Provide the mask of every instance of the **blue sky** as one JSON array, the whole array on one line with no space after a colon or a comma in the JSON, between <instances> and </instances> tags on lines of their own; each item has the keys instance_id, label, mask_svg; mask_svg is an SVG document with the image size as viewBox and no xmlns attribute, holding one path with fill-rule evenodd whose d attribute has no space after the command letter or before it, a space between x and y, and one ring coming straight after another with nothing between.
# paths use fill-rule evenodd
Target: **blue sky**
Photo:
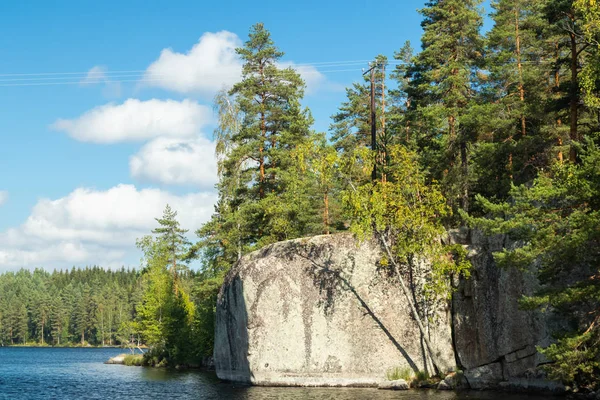
<instances>
[{"instance_id":1,"label":"blue sky","mask_svg":"<svg viewBox=\"0 0 600 400\"><path fill-rule=\"evenodd\" d=\"M212 120L210 100L217 86L232 83L238 63L231 58L232 48L246 38L249 26L262 20L278 46L286 53L284 61L303 65L309 88L305 101L315 117L315 129L323 131L330 125L329 117L344 98L343 88L360 79L362 64L342 65L338 63L370 59L379 53L390 57L407 39L418 49L421 18L416 11L425 1L314 1L294 2L276 1L248 2L150 1L117 1L4 1L0 7L0 109L0 171L0 270L28 267L62 268L74 265L99 264L110 266L138 265L139 255L134 247L134 239L150 230L167 200L179 209L184 227L195 230L212 212L214 173L211 144Z\"/></svg>"}]
</instances>

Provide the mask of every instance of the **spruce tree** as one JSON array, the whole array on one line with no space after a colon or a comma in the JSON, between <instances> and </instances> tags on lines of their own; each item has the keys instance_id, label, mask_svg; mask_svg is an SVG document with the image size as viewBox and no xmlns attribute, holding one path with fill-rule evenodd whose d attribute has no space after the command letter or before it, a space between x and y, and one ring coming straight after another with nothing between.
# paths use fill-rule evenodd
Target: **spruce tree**
<instances>
[{"instance_id":1,"label":"spruce tree","mask_svg":"<svg viewBox=\"0 0 600 400\"><path fill-rule=\"evenodd\" d=\"M169 258L170 270L175 280L177 279L177 273L183 266L180 262L188 252L189 242L185 236L186 230L182 229L177 219L177 212L172 209L167 203L162 218L155 218L160 226L151 232L157 236L158 242L162 245Z\"/></svg>"}]
</instances>

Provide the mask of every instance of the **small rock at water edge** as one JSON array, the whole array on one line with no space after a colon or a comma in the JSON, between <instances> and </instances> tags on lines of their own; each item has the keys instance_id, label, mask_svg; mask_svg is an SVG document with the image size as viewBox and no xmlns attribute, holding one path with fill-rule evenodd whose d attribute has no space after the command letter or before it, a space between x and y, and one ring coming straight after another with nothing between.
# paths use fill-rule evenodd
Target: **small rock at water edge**
<instances>
[{"instance_id":1,"label":"small rock at water edge","mask_svg":"<svg viewBox=\"0 0 600 400\"><path fill-rule=\"evenodd\" d=\"M380 382L378 386L378 389L387 390L409 390L409 386L407 382L402 379L398 380Z\"/></svg>"}]
</instances>

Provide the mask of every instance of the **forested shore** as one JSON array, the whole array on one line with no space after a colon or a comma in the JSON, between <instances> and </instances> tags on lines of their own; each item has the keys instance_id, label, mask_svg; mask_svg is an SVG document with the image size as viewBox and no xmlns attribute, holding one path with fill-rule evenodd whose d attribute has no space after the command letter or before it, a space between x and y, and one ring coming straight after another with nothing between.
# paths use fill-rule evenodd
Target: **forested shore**
<instances>
[{"instance_id":1,"label":"forested shore","mask_svg":"<svg viewBox=\"0 0 600 400\"><path fill-rule=\"evenodd\" d=\"M188 257L189 245L176 219L176 213L167 206L163 218L159 218L154 234L139 239L138 246L145 254L145 264L139 269L105 269L97 266L50 272L40 269L4 273L0 275L0 345L76 347L98 346L102 347L115 346L133 349L150 347L147 363L167 365L167 360L179 363L199 364L203 358L212 355L213 310L221 280L216 280L205 271L192 270L178 260ZM167 353L171 348L176 348L176 354Z\"/></svg>"},{"instance_id":2,"label":"forested shore","mask_svg":"<svg viewBox=\"0 0 600 400\"><path fill-rule=\"evenodd\" d=\"M140 271L106 271L96 268L49 274L40 270L3 275L0 279L0 319L3 342L123 344L139 341L152 347L145 362L156 365L190 364L212 353L215 301L225 274L243 255L278 241L350 230L362 239L375 238L385 255L381 264L404 291L408 303L413 302L405 289L405 272L418 256L431 260L432 270L419 295L447 302L454 292L450 277L469 277L470 269L462 247L439 241L449 229L469 225L490 234L506 234L518 244L495 254L499 266L527 271L540 279L540 292L522 299L521 307L559 314L564 323L553 332L553 345L538 349L549 361L544 367L550 377L576 388L597 389L600 369L600 5L594 0L500 0L493 2L493 28L482 34L483 14L478 0L431 0L421 9L423 33L420 52L400 39L393 58L377 55L364 79L346 90L347 98L333 117L329 132L314 132L310 110L302 106L305 84L297 70L281 67L283 55L262 23L252 26L247 42L236 51L244 64L240 82L215 96L218 125L215 134L219 178L218 199L213 217L196 232L198 242L190 244L173 211L167 207L152 235L137 240L145 258ZM412 304L414 320L423 322L428 316ZM200 271L190 271L187 265L193 258L202 260Z\"/></svg>"}]
</instances>

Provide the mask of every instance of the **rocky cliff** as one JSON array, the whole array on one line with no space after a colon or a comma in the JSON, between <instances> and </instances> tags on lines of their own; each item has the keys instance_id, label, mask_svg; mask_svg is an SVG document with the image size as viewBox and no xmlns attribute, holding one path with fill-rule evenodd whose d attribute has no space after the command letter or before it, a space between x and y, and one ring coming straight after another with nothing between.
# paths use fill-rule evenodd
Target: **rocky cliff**
<instances>
[{"instance_id":1,"label":"rocky cliff","mask_svg":"<svg viewBox=\"0 0 600 400\"><path fill-rule=\"evenodd\" d=\"M217 374L222 379L265 385L336 386L372 386L384 379L387 371L397 367L423 371L432 371L418 328L398 287L379 265L380 253L378 246L370 242L359 243L348 233L281 242L245 256L229 273L218 297L214 355ZM453 233L452 239L468 247L473 266L473 278L457 282L458 290L450 307L442 302L430 311L429 335L445 368L449 370L459 365L473 388L492 388L530 374L540 361L534 346L547 341L546 322L537 314L518 310L517 301L521 294L535 290L535 279L520 272L499 270L494 264L491 253L502 245L502 238L486 238L466 230ZM418 282L418 276L407 276L410 282Z\"/></svg>"},{"instance_id":2,"label":"rocky cliff","mask_svg":"<svg viewBox=\"0 0 600 400\"><path fill-rule=\"evenodd\" d=\"M540 287L532 271L523 271L503 269L496 266L492 253L512 245L505 236L486 237L476 230L464 229L452 232L450 240L467 246L472 267L472 275L470 279L461 279L458 283L458 289L453 297L453 329L457 359L471 387L477 389L493 388L518 384L526 377L529 385L541 385L550 389L554 386L542 380L536 367L544 361L536 349L537 344L544 346L549 343L550 337L547 328L550 320L538 312L519 310L518 301L523 295L531 294Z\"/></svg>"}]
</instances>

